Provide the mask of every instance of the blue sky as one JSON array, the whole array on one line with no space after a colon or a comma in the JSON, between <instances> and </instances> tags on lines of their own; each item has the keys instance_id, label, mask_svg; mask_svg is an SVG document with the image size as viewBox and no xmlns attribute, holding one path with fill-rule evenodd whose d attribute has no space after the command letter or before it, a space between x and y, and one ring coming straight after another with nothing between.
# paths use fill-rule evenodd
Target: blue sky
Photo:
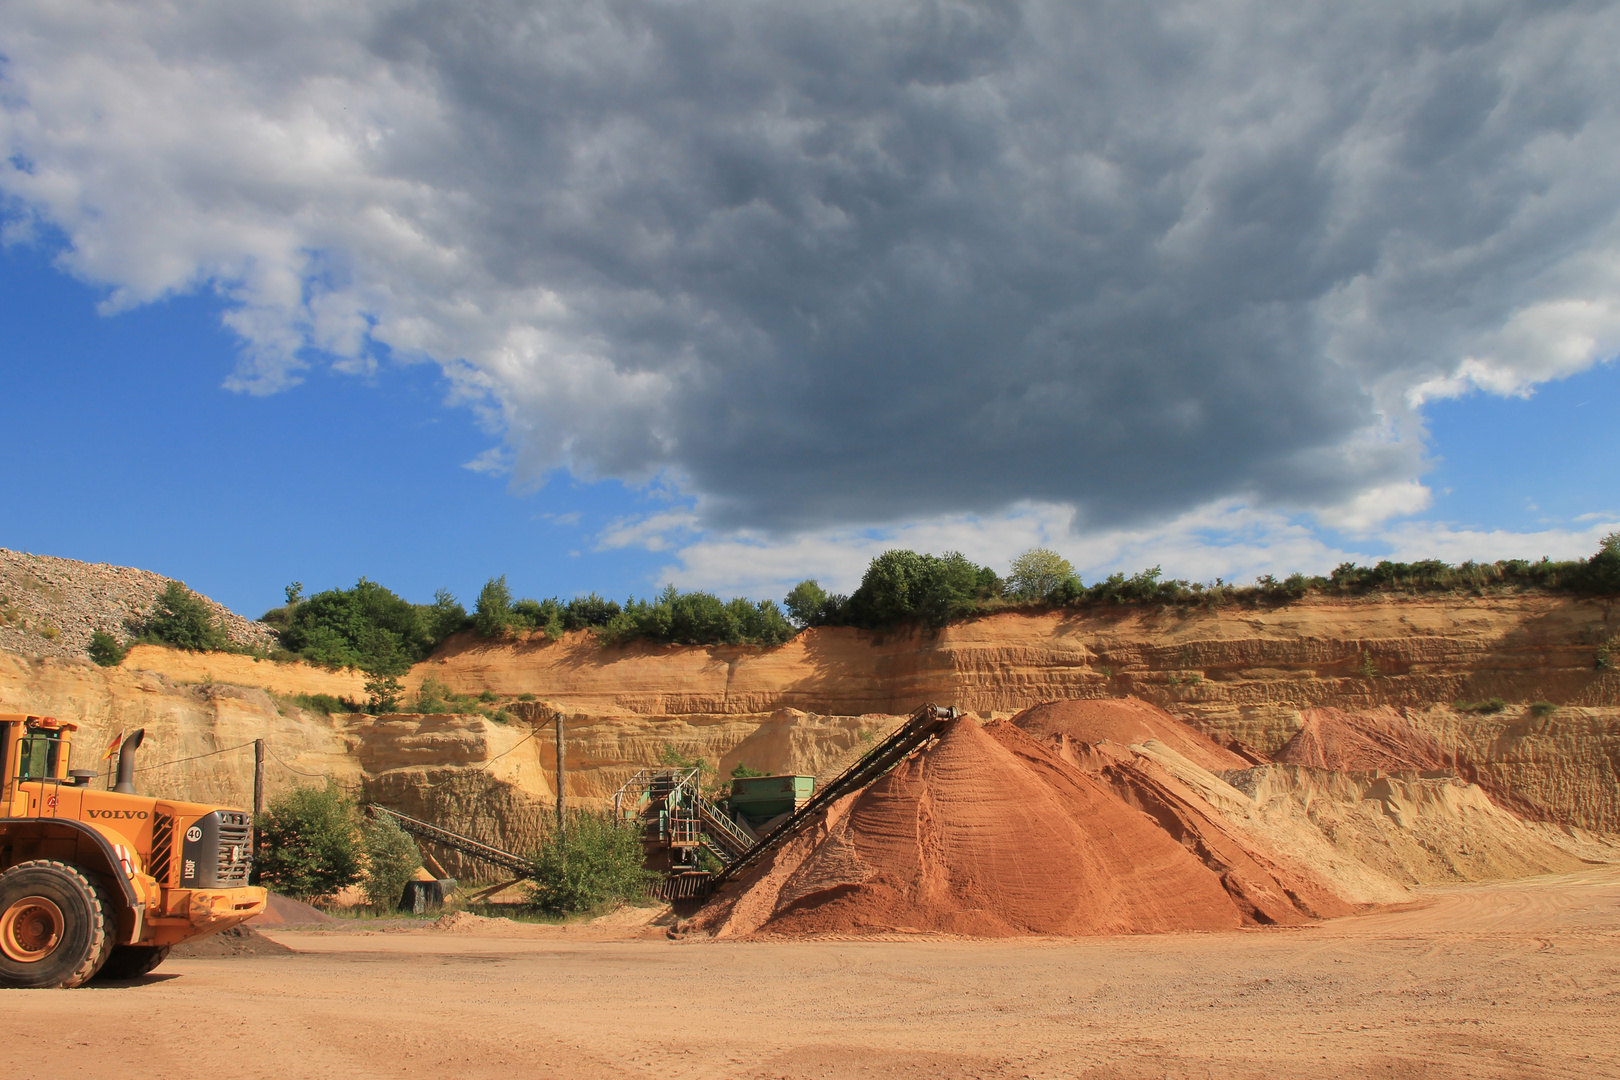
<instances>
[{"instance_id":1,"label":"blue sky","mask_svg":"<svg viewBox=\"0 0 1620 1080\"><path fill-rule=\"evenodd\" d=\"M396 0L243 9L239 4L15 0L0 27L0 396L7 407L9 468L0 472L0 547L153 568L253 615L276 603L291 579L311 590L371 577L418 601L445 586L469 603L485 579L504 572L518 595L647 593L665 582L763 598L808 575L845 590L883 547L960 551L998 569L1031 545L1057 548L1089 578L1154 565L1197 580L1328 569L1342 560L1585 556L1620 519L1614 469L1620 372L1620 102L1620 9L1241 1L1178 10L1036 1L848 5L698 0L676 20L654 0L548 0L432 8Z\"/></svg>"},{"instance_id":2,"label":"blue sky","mask_svg":"<svg viewBox=\"0 0 1620 1080\"><path fill-rule=\"evenodd\" d=\"M463 467L497 442L468 410L445 406L446 382L433 365L386 365L375 378L325 372L279 395L255 396L224 389L240 343L220 325L221 303L209 293L173 298L114 315L96 314L104 294L53 268L46 247L14 245L0 254L0 399L9 402L7 467L0 476L0 547L149 569L180 579L238 611L254 615L280 603L285 584L303 580L307 593L368 577L420 602L447 587L469 603L486 579L503 572L520 595L566 595L592 590L645 593L662 560L641 547L596 553L590 538L609 522L664 503L612 481L585 485L563 478L535 494L514 494L506 479Z\"/></svg>"}]
</instances>

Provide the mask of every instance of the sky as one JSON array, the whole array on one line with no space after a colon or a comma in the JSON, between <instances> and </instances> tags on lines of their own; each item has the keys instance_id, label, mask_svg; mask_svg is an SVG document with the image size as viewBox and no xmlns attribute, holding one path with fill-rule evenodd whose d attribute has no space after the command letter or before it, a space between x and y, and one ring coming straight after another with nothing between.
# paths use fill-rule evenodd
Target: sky
<instances>
[{"instance_id":1,"label":"sky","mask_svg":"<svg viewBox=\"0 0 1620 1080\"><path fill-rule=\"evenodd\" d=\"M1149 566L1198 581L1329 570L1342 560L1583 557L1620 524L1620 100L1620 7L1591 3L1122 3L474 0L450 6L391 0L270 4L0 0L0 417L0 547L162 571L248 615L278 604L289 581L310 592L370 577L419 602L445 587L469 604L487 578L505 573L517 595L646 594L665 584L774 599L806 576L845 592L885 547L962 552L999 570L1029 546L1056 548L1088 579Z\"/></svg>"}]
</instances>

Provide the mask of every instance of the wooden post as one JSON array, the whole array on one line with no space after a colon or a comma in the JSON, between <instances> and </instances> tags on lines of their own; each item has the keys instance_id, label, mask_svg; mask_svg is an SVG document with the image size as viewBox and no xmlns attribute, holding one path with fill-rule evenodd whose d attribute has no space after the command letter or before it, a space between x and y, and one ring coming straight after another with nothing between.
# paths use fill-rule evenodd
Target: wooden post
<instances>
[{"instance_id":1,"label":"wooden post","mask_svg":"<svg viewBox=\"0 0 1620 1080\"><path fill-rule=\"evenodd\" d=\"M264 810L264 784L265 740L261 738L255 740L255 754L253 804L254 820L251 849L254 857L257 858L259 843L259 822Z\"/></svg>"},{"instance_id":2,"label":"wooden post","mask_svg":"<svg viewBox=\"0 0 1620 1080\"><path fill-rule=\"evenodd\" d=\"M560 709L553 712L553 720L555 728L556 768L556 813L559 838L565 837L566 829L565 806L565 757L563 716Z\"/></svg>"}]
</instances>

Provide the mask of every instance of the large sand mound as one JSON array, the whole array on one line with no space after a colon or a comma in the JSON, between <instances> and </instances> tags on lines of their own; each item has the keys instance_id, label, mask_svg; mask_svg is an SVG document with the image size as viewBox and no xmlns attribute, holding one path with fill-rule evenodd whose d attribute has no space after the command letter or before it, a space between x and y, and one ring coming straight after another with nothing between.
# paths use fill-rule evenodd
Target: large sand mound
<instances>
[{"instance_id":1,"label":"large sand mound","mask_svg":"<svg viewBox=\"0 0 1620 1080\"><path fill-rule=\"evenodd\" d=\"M1129 746L1154 740L1169 747L1193 763L1210 770L1243 769L1255 763L1220 745L1162 709L1134 697L1061 700L1044 703L1024 710L1012 718L1012 723L1039 741L1053 741L1060 737L1089 746L1109 742Z\"/></svg>"},{"instance_id":2,"label":"large sand mound","mask_svg":"<svg viewBox=\"0 0 1620 1080\"><path fill-rule=\"evenodd\" d=\"M1283 867L1219 818L1211 806L1144 773L1127 779L1091 771L1051 750L1008 722L980 725L966 718L950 724L936 744L871 786L833 806L822 822L782 847L766 863L716 898L696 922L718 936L937 932L996 937L1028 934L1068 936L1229 929L1256 923L1295 923L1351 910L1308 872ZM1120 761L1103 768L1126 774L1132 767Z\"/></svg>"}]
</instances>

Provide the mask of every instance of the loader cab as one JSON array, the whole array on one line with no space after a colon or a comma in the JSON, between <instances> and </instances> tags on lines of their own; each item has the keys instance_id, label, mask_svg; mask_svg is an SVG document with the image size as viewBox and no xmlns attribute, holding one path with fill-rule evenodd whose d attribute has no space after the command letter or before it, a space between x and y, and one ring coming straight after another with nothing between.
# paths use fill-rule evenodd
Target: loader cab
<instances>
[{"instance_id":1,"label":"loader cab","mask_svg":"<svg viewBox=\"0 0 1620 1080\"><path fill-rule=\"evenodd\" d=\"M8 801L14 794L17 781L68 780L72 734L78 726L47 717L0 714L0 802Z\"/></svg>"}]
</instances>

